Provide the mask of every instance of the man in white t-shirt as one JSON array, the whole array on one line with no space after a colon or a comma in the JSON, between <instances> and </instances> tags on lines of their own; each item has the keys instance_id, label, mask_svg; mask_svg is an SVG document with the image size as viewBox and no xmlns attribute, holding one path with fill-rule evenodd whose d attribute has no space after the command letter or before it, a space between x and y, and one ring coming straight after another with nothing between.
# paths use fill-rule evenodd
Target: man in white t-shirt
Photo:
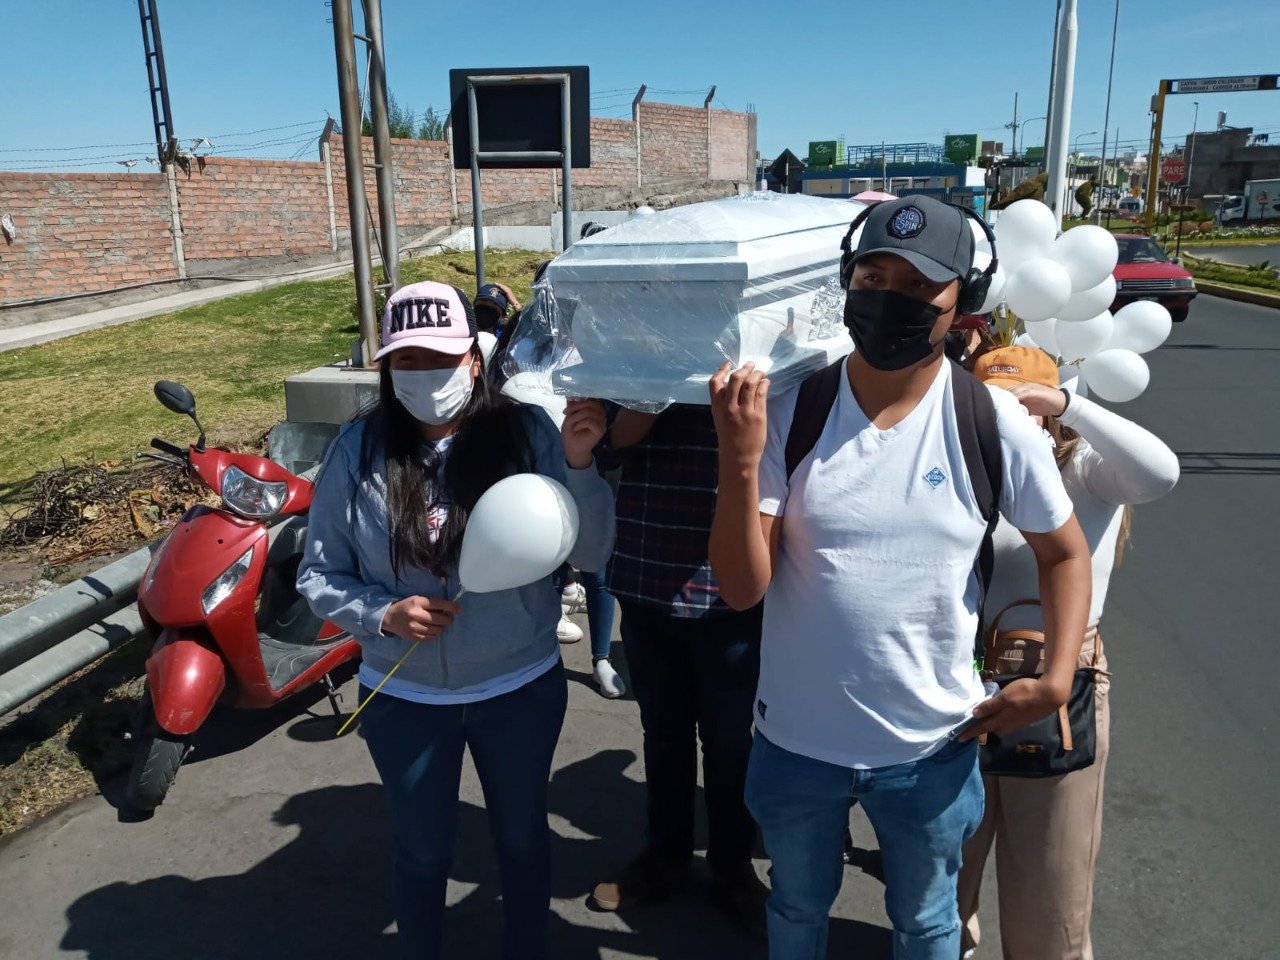
<instances>
[{"instance_id":1,"label":"man in white t-shirt","mask_svg":"<svg viewBox=\"0 0 1280 960\"><path fill-rule=\"evenodd\" d=\"M720 446L720 486L709 554L726 603L742 609L765 599L761 665L747 797L773 863L768 917L771 960L824 956L829 910L841 882L840 844L852 801L861 802L880 842L896 959L956 960L961 949L955 890L962 846L981 820L983 801L975 738L984 731L1007 732L1055 711L1068 697L1090 600L1089 553L1046 440L1012 396L992 391L1000 455L999 511L1024 534L1038 560L1049 654L1044 676L1016 681L988 700L973 660L981 593L975 562L987 529L966 465L953 397L969 375L943 358L943 340L960 305L973 303L973 236L959 209L923 197L881 203L867 216L861 239L841 267L848 288L845 319L855 342L820 436L788 476L786 449L796 405L795 390L766 404L768 380L748 364L731 375L727 364L712 378L711 393ZM972 714L977 722L953 736Z\"/></svg>"}]
</instances>

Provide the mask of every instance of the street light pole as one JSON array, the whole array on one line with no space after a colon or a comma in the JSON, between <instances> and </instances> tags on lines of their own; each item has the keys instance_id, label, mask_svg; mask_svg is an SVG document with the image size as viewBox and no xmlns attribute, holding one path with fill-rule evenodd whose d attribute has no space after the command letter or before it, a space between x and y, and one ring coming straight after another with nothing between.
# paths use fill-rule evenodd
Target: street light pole
<instances>
[{"instance_id":1,"label":"street light pole","mask_svg":"<svg viewBox=\"0 0 1280 960\"><path fill-rule=\"evenodd\" d=\"M1062 212L1060 204L1067 164L1068 142L1073 96L1078 27L1077 0L1063 0L1061 21L1058 28L1056 74L1053 92L1053 107L1050 111L1051 121L1051 136L1047 151L1048 172L1046 196L1053 199L1052 207L1060 224Z\"/></svg>"}]
</instances>

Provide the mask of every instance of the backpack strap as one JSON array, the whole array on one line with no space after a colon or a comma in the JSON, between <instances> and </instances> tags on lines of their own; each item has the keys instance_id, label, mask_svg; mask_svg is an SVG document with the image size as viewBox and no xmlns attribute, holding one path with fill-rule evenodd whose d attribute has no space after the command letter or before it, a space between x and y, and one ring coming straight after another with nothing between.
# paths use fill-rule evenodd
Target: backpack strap
<instances>
[{"instance_id":1,"label":"backpack strap","mask_svg":"<svg viewBox=\"0 0 1280 960\"><path fill-rule=\"evenodd\" d=\"M994 402L987 387L957 363L952 363L952 391L961 446L966 468L979 511L987 525L974 569L980 586L979 622L975 643L975 660L982 661L984 652L984 632L982 610L989 589L994 567L993 533L998 522L1003 475L1002 455Z\"/></svg>"},{"instance_id":2,"label":"backpack strap","mask_svg":"<svg viewBox=\"0 0 1280 960\"><path fill-rule=\"evenodd\" d=\"M788 481L803 459L812 451L821 435L838 393L847 357L842 357L826 367L809 375L798 388L796 402L786 441L784 457Z\"/></svg>"}]
</instances>

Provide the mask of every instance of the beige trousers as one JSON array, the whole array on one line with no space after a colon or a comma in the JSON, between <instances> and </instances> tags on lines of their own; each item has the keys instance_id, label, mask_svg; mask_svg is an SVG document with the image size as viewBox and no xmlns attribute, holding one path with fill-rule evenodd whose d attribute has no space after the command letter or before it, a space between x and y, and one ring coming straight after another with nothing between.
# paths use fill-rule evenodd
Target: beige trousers
<instances>
[{"instance_id":1,"label":"beige trousers","mask_svg":"<svg viewBox=\"0 0 1280 960\"><path fill-rule=\"evenodd\" d=\"M1000 932L1005 960L1093 960L1090 935L1094 874L1100 839L1104 780L1109 749L1109 677L1099 673L1095 691L1096 719L1096 759L1092 766L1058 777L1039 779L983 776L986 798L984 821L965 847L958 882L958 898L964 951L978 946L980 936L977 913L983 870L993 842L996 849ZM1080 667L1094 665L1094 638L1081 647ZM1105 672L1107 663L1103 654L1095 665Z\"/></svg>"}]
</instances>

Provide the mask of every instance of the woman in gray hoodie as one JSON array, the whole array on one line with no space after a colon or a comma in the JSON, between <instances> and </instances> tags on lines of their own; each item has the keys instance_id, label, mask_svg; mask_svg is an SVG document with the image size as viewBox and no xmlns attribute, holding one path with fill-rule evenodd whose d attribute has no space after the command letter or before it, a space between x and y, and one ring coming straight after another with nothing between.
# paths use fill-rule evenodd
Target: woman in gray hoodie
<instances>
[{"instance_id":1,"label":"woman in gray hoodie","mask_svg":"<svg viewBox=\"0 0 1280 960\"><path fill-rule=\"evenodd\" d=\"M610 555L614 525L612 492L593 466L592 450L605 431L604 413L598 401L570 401L560 432L544 411L507 400L486 385L472 304L461 289L429 281L403 287L390 298L383 318L379 406L343 430L331 447L316 486L298 587L316 614L350 631L362 643L361 699L378 685L412 644L417 647L362 714L362 729L389 802L396 838L395 907L402 953L418 960L439 957L446 885L451 862L463 750L469 748L481 781L502 877L505 957L545 958L551 880L546 795L551 763L566 709L567 692L556 633L561 601L550 576L517 589L452 598L459 594L458 556L469 513L483 492L506 475L537 472L566 484L579 509L580 532L569 562L581 569L598 570Z\"/></svg>"}]
</instances>

